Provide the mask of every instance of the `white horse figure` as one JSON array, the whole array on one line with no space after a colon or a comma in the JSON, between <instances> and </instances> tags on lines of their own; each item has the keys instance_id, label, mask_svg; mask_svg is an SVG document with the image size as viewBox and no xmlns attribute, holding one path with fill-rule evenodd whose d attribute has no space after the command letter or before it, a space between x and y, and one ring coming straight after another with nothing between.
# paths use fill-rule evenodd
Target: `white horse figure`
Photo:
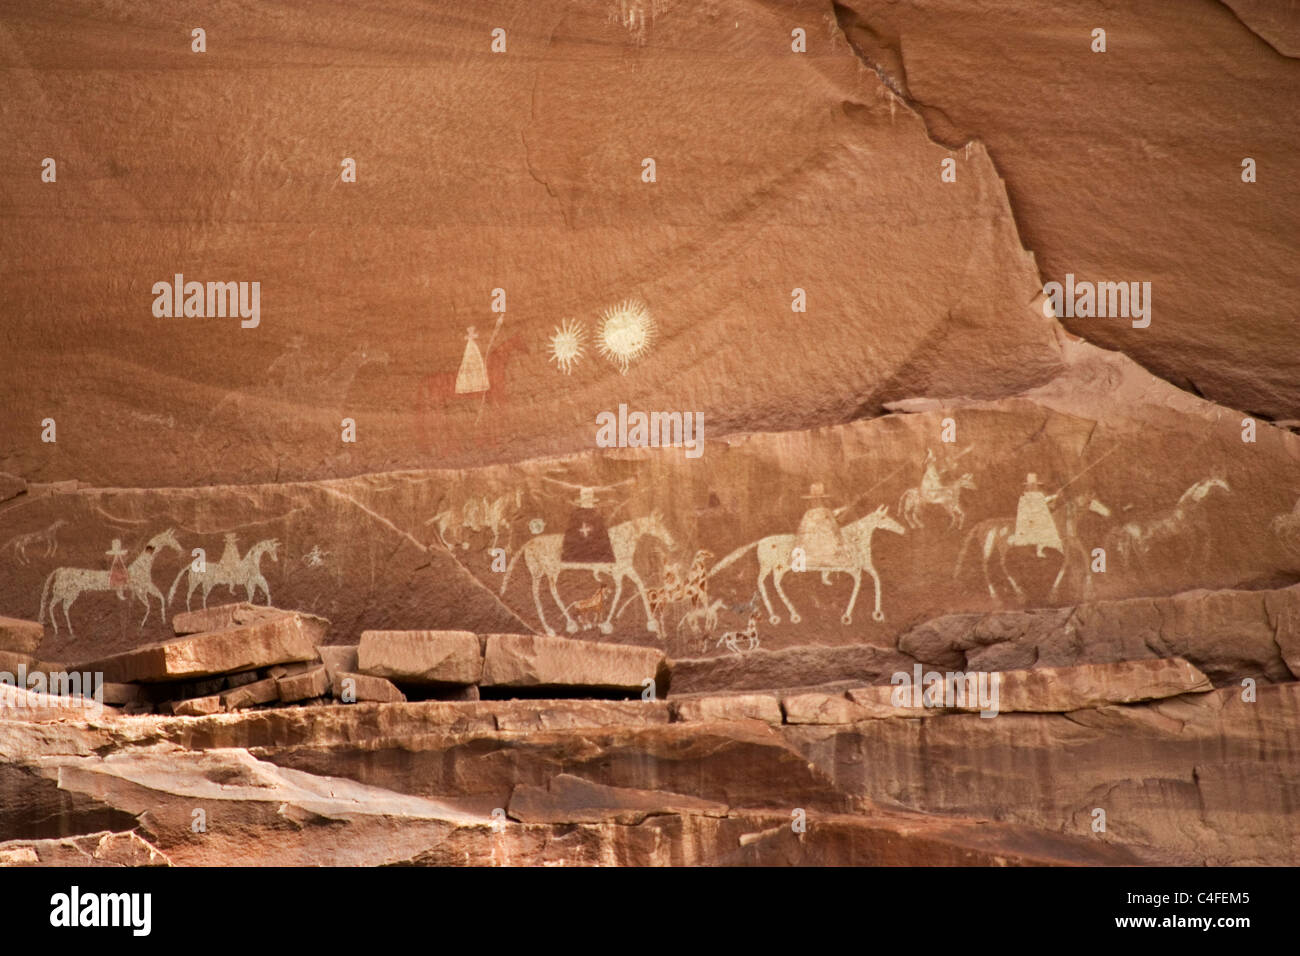
<instances>
[{"instance_id":1,"label":"white horse figure","mask_svg":"<svg viewBox=\"0 0 1300 956\"><path fill-rule=\"evenodd\" d=\"M669 551L676 549L675 541L657 513L617 524L608 529L614 560L609 563L575 563L562 561L563 534L537 535L524 544L511 560L499 592L504 594L514 568L519 558L523 557L531 577L531 587L538 616L548 635L556 634L546 619L540 598L540 586L543 579L547 581L553 599L563 615L568 633L576 633L579 628L568 612L566 604L560 597L556 583L560 574L567 570L590 571L597 580L602 573L612 578L615 589L606 619L598 625L602 634L612 633L612 619L618 606L625 578L631 580L641 598L647 621L647 629L653 633L659 629L652 615L644 585L633 563L639 541L646 536L655 538Z\"/></svg>"},{"instance_id":2,"label":"white horse figure","mask_svg":"<svg viewBox=\"0 0 1300 956\"><path fill-rule=\"evenodd\" d=\"M975 490L977 486L971 473L966 473L949 484L941 484L931 489L924 489L920 487L909 488L901 495L899 506L900 515L913 530L924 526L920 511L921 504L930 504L942 507L948 512L950 522L949 527L959 529L963 527L965 514L960 504L961 490Z\"/></svg>"},{"instance_id":3,"label":"white horse figure","mask_svg":"<svg viewBox=\"0 0 1300 956\"><path fill-rule=\"evenodd\" d=\"M38 621L43 621L48 605L50 621L57 637L58 627L54 609L62 604L70 636L75 637L69 613L71 606L83 592L115 590L110 583L110 570L62 567L54 570L47 577L43 585ZM158 599L165 620L167 601L152 580L152 564L159 550L167 548L180 552L181 548L171 528L154 536L127 568L128 591L145 605L145 614L141 626L149 619L151 597Z\"/></svg>"},{"instance_id":4,"label":"white horse figure","mask_svg":"<svg viewBox=\"0 0 1300 956\"><path fill-rule=\"evenodd\" d=\"M852 615L859 592L864 570L873 579L875 591L875 606L872 619L878 622L885 620L881 605L881 580L872 562L871 539L876 530L884 530L901 535L905 534L905 527L888 515L887 506L881 505L873 512L841 528L842 547L837 550L847 559L844 564L807 565L805 571L820 571L825 581L832 572L846 573L854 579L854 589L840 621L846 625L852 623ZM793 534L778 534L765 537L734 551L710 570L710 577L729 566L750 550L756 548L759 568L757 586L772 624L780 623L780 617L775 613L765 586L765 579L771 574L774 587L788 610L791 623L800 623L802 619L782 588L782 579L791 569L792 554L797 536Z\"/></svg>"},{"instance_id":5,"label":"white horse figure","mask_svg":"<svg viewBox=\"0 0 1300 956\"><path fill-rule=\"evenodd\" d=\"M245 555L239 557L236 549L232 549L217 562L206 564L203 571L196 571L191 563L184 566L175 579L168 595L169 602L173 599L182 577L188 574L186 601L186 610L190 609L192 596L196 588L203 586L203 607L206 608L209 595L216 587L225 586L234 594L238 587L244 587L249 603L253 602L259 590L265 593L267 606L271 604L268 584L260 569L260 561L263 554L268 554L272 561L276 561L279 542L275 539L264 539L251 546Z\"/></svg>"}]
</instances>

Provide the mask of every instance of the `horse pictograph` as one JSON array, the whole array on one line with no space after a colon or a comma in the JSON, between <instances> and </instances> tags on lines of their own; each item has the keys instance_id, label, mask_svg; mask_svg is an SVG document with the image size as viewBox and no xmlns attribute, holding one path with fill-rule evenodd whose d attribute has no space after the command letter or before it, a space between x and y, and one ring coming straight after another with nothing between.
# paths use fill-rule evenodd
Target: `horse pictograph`
<instances>
[{"instance_id":1,"label":"horse pictograph","mask_svg":"<svg viewBox=\"0 0 1300 956\"><path fill-rule=\"evenodd\" d=\"M469 497L460 508L450 507L443 509L425 522L426 526L432 524L440 544L450 552L457 543L465 551L470 547L469 536L480 531L490 532L492 536L489 549L497 548L503 531L507 536L506 550L511 551L513 544L513 522L524 502L521 489L490 499L486 496Z\"/></svg>"},{"instance_id":2,"label":"horse pictograph","mask_svg":"<svg viewBox=\"0 0 1300 956\"><path fill-rule=\"evenodd\" d=\"M680 639L683 629L688 630L689 634L697 639L703 639L702 651L707 650L708 642L718 625L718 619L720 612L726 608L726 602L719 598L704 606L690 609L677 621L677 633Z\"/></svg>"},{"instance_id":3,"label":"horse pictograph","mask_svg":"<svg viewBox=\"0 0 1300 956\"><path fill-rule=\"evenodd\" d=\"M614 593L608 604L608 615L598 626L602 634L612 633L612 620L619 603L625 579L630 580L641 598L646 617L647 629L653 633L659 630L648 603L645 586L634 565L634 560L638 544L645 537L653 538L669 551L676 548L673 536L665 526L660 515L656 513L613 525L608 532L613 558L610 562L567 562L562 559L564 534L545 534L534 537L524 544L510 561L500 591L504 595L515 566L522 556L531 577L531 588L538 616L547 633L552 635L556 633L546 619L541 600L540 587L543 580L547 582L552 596L564 618L567 632L571 634L579 630L557 588L557 580L564 571L588 571L599 582L601 574L612 578Z\"/></svg>"},{"instance_id":4,"label":"horse pictograph","mask_svg":"<svg viewBox=\"0 0 1300 956\"><path fill-rule=\"evenodd\" d=\"M1154 547L1165 544L1182 535L1190 535L1195 542L1194 546L1185 549L1185 563L1189 568L1210 558L1211 531L1205 509L1212 494L1217 490L1229 495L1231 489L1226 480L1218 477L1209 477L1194 483L1185 490L1176 504L1167 514L1149 521L1127 523L1112 533L1109 543L1111 548L1126 566L1135 566L1140 570L1145 570L1145 563Z\"/></svg>"},{"instance_id":5,"label":"horse pictograph","mask_svg":"<svg viewBox=\"0 0 1300 956\"><path fill-rule=\"evenodd\" d=\"M572 602L569 606L568 611L570 615L576 617L581 631L597 628L605 610L606 602L613 589L609 583L600 583L595 592L587 598Z\"/></svg>"},{"instance_id":6,"label":"horse pictograph","mask_svg":"<svg viewBox=\"0 0 1300 956\"><path fill-rule=\"evenodd\" d=\"M850 625L864 571L873 579L875 592L875 605L872 618L878 622L883 620L881 579L872 561L872 535L881 529L903 536L905 528L888 514L887 506L881 504L875 511L840 528L836 560L827 564L810 557L804 570L822 572L823 582L829 582L830 573L845 573L853 579L854 588L840 622ZM774 612L764 581L770 574L775 589L788 610L791 623L799 624L802 619L782 587L782 580L792 569L792 555L797 539L797 534L775 534L760 539L732 552L709 571L709 578L731 565L754 548L759 564L757 587L768 613L770 624L780 623L780 617Z\"/></svg>"},{"instance_id":7,"label":"horse pictograph","mask_svg":"<svg viewBox=\"0 0 1300 956\"><path fill-rule=\"evenodd\" d=\"M116 590L109 570L60 567L51 572L43 583L41 601L37 620L43 622L48 608L50 621L57 636L58 626L55 612L57 606L62 605L70 637L76 637L69 613L72 605L82 593ZM165 548L181 552L181 548L171 528L152 537L139 555L127 566L127 591L145 605L145 614L140 626L147 622L151 608L150 599L157 598L160 605L160 612L165 620L167 601L152 580L152 564L159 551Z\"/></svg>"},{"instance_id":8,"label":"horse pictograph","mask_svg":"<svg viewBox=\"0 0 1300 956\"><path fill-rule=\"evenodd\" d=\"M173 599L182 577L187 576L186 610L190 609L192 596L196 588L202 587L203 608L206 608L209 595L216 587L226 586L234 595L239 587L245 588L247 602L253 602L258 591L265 593L267 606L271 604L268 584L260 569L260 562L264 554L276 562L279 543L276 539L265 539L252 545L242 557L238 553L233 534L226 534L225 547L220 561L206 564L201 572L194 569L193 563L185 565L177 575L168 594L168 603Z\"/></svg>"},{"instance_id":9,"label":"horse pictograph","mask_svg":"<svg viewBox=\"0 0 1300 956\"><path fill-rule=\"evenodd\" d=\"M960 495L963 490L975 490L977 486L971 473L966 473L951 482L920 486L907 489L900 498L899 513L910 528L917 529L925 526L920 512L922 505L934 505L944 508L949 517L949 528L962 529L965 515L960 503Z\"/></svg>"},{"instance_id":10,"label":"horse pictograph","mask_svg":"<svg viewBox=\"0 0 1300 956\"><path fill-rule=\"evenodd\" d=\"M1003 575L1017 597L1024 600L1026 592L1011 574L1006 564L1007 552L1016 547L1056 550L1061 554L1061 564L1048 596L1054 598L1066 577L1082 578L1085 597L1091 595L1092 579L1088 571L1089 551L1080 539L1079 522L1087 511L1109 518L1110 510L1088 492L1065 497L1060 492L1047 498L1054 526L1059 528L1059 546L1032 540L1016 541L1017 518L990 518L975 525L965 538L959 550L954 572L954 579L960 578L967 553L972 544L978 543L986 586L992 599L999 600L990 563L995 554Z\"/></svg>"},{"instance_id":11,"label":"horse pictograph","mask_svg":"<svg viewBox=\"0 0 1300 956\"><path fill-rule=\"evenodd\" d=\"M44 529L11 537L4 545L0 545L0 551L11 550L19 564L28 565L29 559L27 553L27 548L40 549L44 557L52 557L57 551L57 531L67 523L64 519L57 519Z\"/></svg>"},{"instance_id":12,"label":"horse pictograph","mask_svg":"<svg viewBox=\"0 0 1300 956\"><path fill-rule=\"evenodd\" d=\"M741 631L729 631L721 635L716 644L719 647L725 646L728 650L736 654L741 654L745 651L758 649L760 643L758 628L761 613L756 606L748 618L745 629ZM741 641L746 642L746 646L742 648Z\"/></svg>"}]
</instances>

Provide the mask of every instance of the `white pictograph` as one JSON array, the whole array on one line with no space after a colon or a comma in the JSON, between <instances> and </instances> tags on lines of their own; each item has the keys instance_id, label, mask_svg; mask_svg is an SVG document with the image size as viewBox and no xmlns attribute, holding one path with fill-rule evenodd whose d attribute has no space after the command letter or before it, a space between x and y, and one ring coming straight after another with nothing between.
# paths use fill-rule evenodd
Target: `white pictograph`
<instances>
[{"instance_id":1,"label":"white pictograph","mask_svg":"<svg viewBox=\"0 0 1300 956\"><path fill-rule=\"evenodd\" d=\"M48 575L43 585L37 620L43 622L48 608L50 622L58 634L56 610L61 604L70 636L76 637L69 614L72 604L85 592L117 591L123 599L127 591L146 606L140 627L148 621L152 599L156 597L165 620L167 601L152 580L152 563L161 549L182 551L171 528L152 537L130 565L122 566L118 561L124 553L117 539L108 553L114 557L114 566L110 569L57 568Z\"/></svg>"},{"instance_id":2,"label":"white pictograph","mask_svg":"<svg viewBox=\"0 0 1300 956\"><path fill-rule=\"evenodd\" d=\"M209 595L215 588L225 586L234 595L239 587L245 589L246 601L253 602L259 591L264 592L267 606L271 604L269 586L260 569L260 562L264 555L276 562L279 543L276 539L265 539L252 545L241 558L239 554L234 533L226 533L222 557L218 562L205 564L203 571L196 571L192 563L182 568L175 579L168 595L168 603L174 598L182 577L187 577L186 608L190 608L192 596L196 588L202 588L202 606L206 608Z\"/></svg>"},{"instance_id":3,"label":"white pictograph","mask_svg":"<svg viewBox=\"0 0 1300 956\"><path fill-rule=\"evenodd\" d=\"M64 519L57 519L44 529L12 537L0 547L0 551L12 551L17 562L25 566L29 564L28 549L38 550L43 557L52 557L58 552L57 531L67 523Z\"/></svg>"},{"instance_id":4,"label":"white pictograph","mask_svg":"<svg viewBox=\"0 0 1300 956\"><path fill-rule=\"evenodd\" d=\"M854 587L840 622L850 625L864 572L873 579L875 592L874 621L883 621L881 580L872 560L872 537L876 531L883 530L901 535L905 534L904 526L889 516L886 505L880 505L875 511L840 528L834 524L836 514L820 503L806 513L798 534L776 534L765 537L732 552L710 570L710 577L729 566L755 548L758 561L757 587L772 624L780 623L766 589L765 580L770 574L775 589L788 611L791 623L799 624L802 619L782 587L782 580L792 569L792 560L796 546L804 549L805 570L821 572L823 582L828 581L831 573L845 573L853 579ZM814 485L809 499L825 498L820 485Z\"/></svg>"},{"instance_id":5,"label":"white pictograph","mask_svg":"<svg viewBox=\"0 0 1300 956\"><path fill-rule=\"evenodd\" d=\"M657 513L616 524L608 529L608 544L613 560L601 561L567 561L563 559L566 535L556 533L539 535L528 540L511 559L500 590L504 594L516 564L522 556L531 578L531 589L539 619L548 634L555 634L544 613L539 589L543 580L548 584L552 598L564 617L567 633L576 633L580 626L572 617L557 587L557 579L564 571L586 571L598 580L603 575L612 579L615 594L609 599L607 616L598 626L602 634L611 633L614 611L618 607L625 579L631 581L641 599L645 612L648 630L655 633L658 629L646 598L646 589L634 565L637 544L645 537L657 539L669 552L675 548L674 539Z\"/></svg>"}]
</instances>

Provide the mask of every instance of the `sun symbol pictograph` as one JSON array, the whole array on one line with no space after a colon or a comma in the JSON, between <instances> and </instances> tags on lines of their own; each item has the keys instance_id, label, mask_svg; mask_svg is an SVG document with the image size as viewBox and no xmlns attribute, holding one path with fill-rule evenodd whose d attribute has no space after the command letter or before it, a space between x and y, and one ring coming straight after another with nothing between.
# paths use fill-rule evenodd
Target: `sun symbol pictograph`
<instances>
[{"instance_id":1,"label":"sun symbol pictograph","mask_svg":"<svg viewBox=\"0 0 1300 956\"><path fill-rule=\"evenodd\" d=\"M601 354L626 374L630 362L639 358L646 353L655 334L655 325L646 305L639 300L631 299L606 309L602 315L598 348Z\"/></svg>"},{"instance_id":2,"label":"sun symbol pictograph","mask_svg":"<svg viewBox=\"0 0 1300 956\"><path fill-rule=\"evenodd\" d=\"M550 360L556 363L559 370L565 374L570 374L574 365L584 356L585 331L581 323L567 318L560 327L556 327L554 333L550 338Z\"/></svg>"}]
</instances>

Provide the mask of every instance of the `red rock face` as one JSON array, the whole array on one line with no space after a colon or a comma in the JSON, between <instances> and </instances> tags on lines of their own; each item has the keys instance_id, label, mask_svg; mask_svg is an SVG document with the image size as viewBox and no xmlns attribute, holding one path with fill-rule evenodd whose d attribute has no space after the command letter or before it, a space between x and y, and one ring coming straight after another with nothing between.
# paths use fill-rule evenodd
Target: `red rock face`
<instances>
[{"instance_id":1,"label":"red rock face","mask_svg":"<svg viewBox=\"0 0 1300 956\"><path fill-rule=\"evenodd\" d=\"M59 803L87 825L48 834L0 826L0 859L214 862L580 862L671 863L1294 862L1295 829L1271 795L1297 779L1295 683L1300 674L1300 446L1293 301L1294 149L1283 116L1297 106L1296 18L1245 1L1187 11L1086 6L1046 16L1009 0L974 15L951 4L627 2L271 11L211 7L201 54L174 19L147 6L68 24L32 6L12 11L0 60L13 83L0 126L15 162L0 205L8 234L0 440L0 666L37 674L96 660L114 684L104 726L73 727L54 694L5 693L0 720L29 807ZM253 782L240 810L264 854L190 832L178 803L126 836L157 794L205 794L214 773ZM1007 675L1006 717L893 703L891 679L914 669ZM992 756L1014 747L1011 723L1036 735L1021 765L985 761L970 792L951 793L918 762L917 722L947 749ZM1147 315L1079 315L1066 280L1139 285ZM300 823L343 813L319 794L346 783L376 808L320 843ZM1125 779L1149 788L1114 790L1128 822L1102 839L1090 825L1094 796ZM1039 773L1077 745L1089 726L1081 782ZM175 747L175 766L111 752L125 740ZM1122 728L1143 734L1140 779L1113 755ZM792 807L817 808L822 829L789 830ZM1266 749L1275 775L1236 773ZM491 812L517 808L505 837Z\"/></svg>"}]
</instances>

